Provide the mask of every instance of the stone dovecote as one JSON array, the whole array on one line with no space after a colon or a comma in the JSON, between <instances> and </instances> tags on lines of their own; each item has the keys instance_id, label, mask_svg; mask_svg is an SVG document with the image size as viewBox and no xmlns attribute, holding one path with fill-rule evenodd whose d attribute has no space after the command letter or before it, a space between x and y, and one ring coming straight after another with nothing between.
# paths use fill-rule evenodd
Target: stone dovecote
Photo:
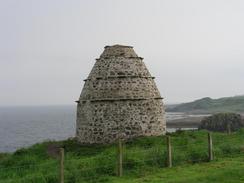
<instances>
[{"instance_id":1,"label":"stone dovecote","mask_svg":"<svg viewBox=\"0 0 244 183\"><path fill-rule=\"evenodd\" d=\"M86 144L109 143L113 142L118 138L128 139L139 136L165 135L166 127L164 108L161 96L151 75L145 65L142 58L137 56L137 55L131 46L114 45L115 46L106 46L104 51L98 59L96 59L96 62L85 82L84 86L79 99L77 102L77 124L76 135L79 142Z\"/></svg>"}]
</instances>

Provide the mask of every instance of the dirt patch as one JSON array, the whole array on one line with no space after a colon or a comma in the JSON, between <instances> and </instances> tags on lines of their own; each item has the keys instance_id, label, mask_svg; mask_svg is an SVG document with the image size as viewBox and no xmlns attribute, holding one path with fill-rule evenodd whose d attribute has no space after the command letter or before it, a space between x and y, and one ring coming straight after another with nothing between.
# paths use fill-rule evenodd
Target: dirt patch
<instances>
[{"instance_id":1,"label":"dirt patch","mask_svg":"<svg viewBox=\"0 0 244 183\"><path fill-rule=\"evenodd\" d=\"M61 145L57 144L49 144L47 148L47 153L50 157L54 158L58 158L59 157Z\"/></svg>"}]
</instances>

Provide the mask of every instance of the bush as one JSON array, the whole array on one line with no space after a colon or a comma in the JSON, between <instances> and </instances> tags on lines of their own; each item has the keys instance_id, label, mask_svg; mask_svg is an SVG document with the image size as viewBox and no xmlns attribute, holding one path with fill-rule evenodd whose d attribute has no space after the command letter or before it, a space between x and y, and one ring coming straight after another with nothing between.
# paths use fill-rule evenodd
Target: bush
<instances>
[{"instance_id":1,"label":"bush","mask_svg":"<svg viewBox=\"0 0 244 183\"><path fill-rule=\"evenodd\" d=\"M201 122L199 129L206 129L212 131L216 131L223 132L228 130L229 127L231 131L236 131L242 127L244 127L244 125L242 121L241 116L240 114L230 113L220 113L204 118Z\"/></svg>"}]
</instances>

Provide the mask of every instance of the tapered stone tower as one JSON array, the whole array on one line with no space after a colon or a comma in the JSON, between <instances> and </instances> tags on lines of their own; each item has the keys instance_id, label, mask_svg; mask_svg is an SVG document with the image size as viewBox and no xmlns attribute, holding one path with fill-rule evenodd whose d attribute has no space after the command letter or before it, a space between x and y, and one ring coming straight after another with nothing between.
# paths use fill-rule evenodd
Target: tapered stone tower
<instances>
[{"instance_id":1,"label":"tapered stone tower","mask_svg":"<svg viewBox=\"0 0 244 183\"><path fill-rule=\"evenodd\" d=\"M77 124L76 135L79 142L87 144L98 143L109 143L113 142L118 138L128 139L139 136L154 136L165 134L166 126L164 108L161 96L151 75L143 62L143 58L138 57L131 46L113 45L115 46L106 46L104 51L97 60L91 72L85 82L84 86L79 99L77 102Z\"/></svg>"}]
</instances>

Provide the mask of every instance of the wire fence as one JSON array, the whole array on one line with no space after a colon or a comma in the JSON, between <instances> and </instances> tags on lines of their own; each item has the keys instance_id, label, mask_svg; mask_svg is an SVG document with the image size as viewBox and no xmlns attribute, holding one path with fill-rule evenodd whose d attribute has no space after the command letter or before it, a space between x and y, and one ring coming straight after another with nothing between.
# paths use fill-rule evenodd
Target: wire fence
<instances>
[{"instance_id":1,"label":"wire fence","mask_svg":"<svg viewBox=\"0 0 244 183\"><path fill-rule=\"evenodd\" d=\"M161 168L182 165L180 164L191 163L208 162L216 159L226 157L234 157L244 155L244 140L239 137L231 136L231 135L220 138L210 134L204 140L200 141L197 139L186 139L173 136L166 136L167 140L162 138L162 143L143 146L134 146L129 143L124 142L122 146L116 147L113 152L98 156L94 156L83 158L79 156L75 159L69 156L59 157L61 158L47 160L47 162L38 164L29 164L17 166L0 166L0 183L40 183L53 183L58 182L62 183L89 182L98 182L98 180L105 182L110 178L133 172L138 172L155 168ZM239 143L235 144L238 140Z\"/></svg>"}]
</instances>

